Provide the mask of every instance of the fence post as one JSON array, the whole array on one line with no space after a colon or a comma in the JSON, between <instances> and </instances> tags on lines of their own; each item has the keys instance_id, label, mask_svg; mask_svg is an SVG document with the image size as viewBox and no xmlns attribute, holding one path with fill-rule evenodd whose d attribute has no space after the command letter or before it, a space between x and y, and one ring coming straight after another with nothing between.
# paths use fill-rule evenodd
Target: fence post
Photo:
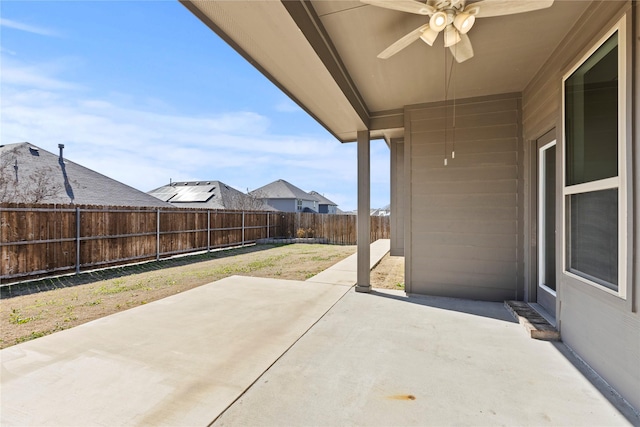
<instances>
[{"instance_id":1,"label":"fence post","mask_svg":"<svg viewBox=\"0 0 640 427\"><path fill-rule=\"evenodd\" d=\"M160 257L160 209L157 209L157 213L156 242L156 261L159 261Z\"/></svg>"},{"instance_id":2,"label":"fence post","mask_svg":"<svg viewBox=\"0 0 640 427\"><path fill-rule=\"evenodd\" d=\"M211 209L207 210L207 253L211 252L210 251L210 217Z\"/></svg>"},{"instance_id":3,"label":"fence post","mask_svg":"<svg viewBox=\"0 0 640 427\"><path fill-rule=\"evenodd\" d=\"M244 247L245 245L245 213L243 209L242 214L242 242L241 246Z\"/></svg>"},{"instance_id":4,"label":"fence post","mask_svg":"<svg viewBox=\"0 0 640 427\"><path fill-rule=\"evenodd\" d=\"M76 274L80 274L80 233L81 229L80 214L80 208L76 206Z\"/></svg>"},{"instance_id":5,"label":"fence post","mask_svg":"<svg viewBox=\"0 0 640 427\"><path fill-rule=\"evenodd\" d=\"M301 220L299 212L295 212L294 222L293 237L294 238L298 237L297 236L297 231L300 227L300 220Z\"/></svg>"},{"instance_id":6,"label":"fence post","mask_svg":"<svg viewBox=\"0 0 640 427\"><path fill-rule=\"evenodd\" d=\"M267 211L266 215L267 219L267 225L266 238L269 239L270 235L270 215Z\"/></svg>"}]
</instances>

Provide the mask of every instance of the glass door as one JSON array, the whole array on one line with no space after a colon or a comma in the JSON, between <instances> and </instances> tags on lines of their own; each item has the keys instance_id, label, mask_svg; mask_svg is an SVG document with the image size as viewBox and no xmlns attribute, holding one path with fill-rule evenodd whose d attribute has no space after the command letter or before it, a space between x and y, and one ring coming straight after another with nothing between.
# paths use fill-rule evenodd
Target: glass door
<instances>
[{"instance_id":1,"label":"glass door","mask_svg":"<svg viewBox=\"0 0 640 427\"><path fill-rule=\"evenodd\" d=\"M556 229L556 140L550 142L539 140L537 145L538 149L538 257L537 302L555 318L556 312L556 241L555 237Z\"/></svg>"}]
</instances>

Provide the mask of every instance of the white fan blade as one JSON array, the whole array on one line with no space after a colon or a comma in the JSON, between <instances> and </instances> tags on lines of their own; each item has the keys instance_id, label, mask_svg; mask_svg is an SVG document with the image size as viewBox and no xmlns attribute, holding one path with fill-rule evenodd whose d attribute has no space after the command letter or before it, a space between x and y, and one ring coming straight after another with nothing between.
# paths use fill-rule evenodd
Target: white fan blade
<instances>
[{"instance_id":1,"label":"white fan blade","mask_svg":"<svg viewBox=\"0 0 640 427\"><path fill-rule=\"evenodd\" d=\"M435 8L419 1L409 0L360 0L361 2L375 6L399 11L412 13L422 15L430 15L436 12Z\"/></svg>"},{"instance_id":2,"label":"white fan blade","mask_svg":"<svg viewBox=\"0 0 640 427\"><path fill-rule=\"evenodd\" d=\"M547 8L552 6L554 0L482 0L475 3L469 4L465 9L466 12L473 14L477 17L492 17L527 12Z\"/></svg>"},{"instance_id":3,"label":"white fan blade","mask_svg":"<svg viewBox=\"0 0 640 427\"><path fill-rule=\"evenodd\" d=\"M469 59L474 56L473 49L469 38L467 34L460 34L461 39L458 43L454 45L449 48L452 54L458 63L461 63Z\"/></svg>"},{"instance_id":4,"label":"white fan blade","mask_svg":"<svg viewBox=\"0 0 640 427\"><path fill-rule=\"evenodd\" d=\"M423 31L430 27L428 24L425 24L420 27L414 30L401 38L387 48L376 57L382 59L386 59L392 56L408 46L415 41L419 39Z\"/></svg>"}]
</instances>

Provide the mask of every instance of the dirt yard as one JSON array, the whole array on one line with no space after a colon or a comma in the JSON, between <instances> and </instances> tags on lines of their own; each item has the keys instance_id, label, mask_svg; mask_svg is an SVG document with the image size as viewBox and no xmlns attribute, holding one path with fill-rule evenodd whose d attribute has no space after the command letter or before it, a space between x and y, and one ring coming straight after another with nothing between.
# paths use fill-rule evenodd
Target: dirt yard
<instances>
[{"instance_id":1,"label":"dirt yard","mask_svg":"<svg viewBox=\"0 0 640 427\"><path fill-rule=\"evenodd\" d=\"M380 288L400 290L404 290L404 257L394 256L387 254L383 258L379 264L372 270L371 277L371 284L373 288Z\"/></svg>"},{"instance_id":2,"label":"dirt yard","mask_svg":"<svg viewBox=\"0 0 640 427\"><path fill-rule=\"evenodd\" d=\"M12 294L24 294L10 297L4 296L0 302L0 349L79 325L83 323L178 293L233 275L239 275L296 280L306 280L355 252L356 246L348 246L296 244L279 246L269 245L254 246L122 267L42 280L17 288ZM371 281L374 288L404 289L404 258L386 255L377 267L372 271Z\"/></svg>"}]
</instances>

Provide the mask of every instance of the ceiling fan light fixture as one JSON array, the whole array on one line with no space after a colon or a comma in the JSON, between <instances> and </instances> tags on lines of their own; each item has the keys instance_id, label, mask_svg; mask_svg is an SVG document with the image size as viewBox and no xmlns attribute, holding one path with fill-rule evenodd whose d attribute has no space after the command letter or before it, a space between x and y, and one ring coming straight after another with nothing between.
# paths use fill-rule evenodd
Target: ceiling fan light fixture
<instances>
[{"instance_id":1,"label":"ceiling fan light fixture","mask_svg":"<svg viewBox=\"0 0 640 427\"><path fill-rule=\"evenodd\" d=\"M439 32L433 30L432 28L428 27L422 33L420 37L424 42L431 46L432 46L436 39L439 33Z\"/></svg>"},{"instance_id":2,"label":"ceiling fan light fixture","mask_svg":"<svg viewBox=\"0 0 640 427\"><path fill-rule=\"evenodd\" d=\"M445 47L449 47L454 45L460 42L461 38L460 34L456 28L452 25L450 25L446 27L444 35L445 39L444 44Z\"/></svg>"},{"instance_id":3,"label":"ceiling fan light fixture","mask_svg":"<svg viewBox=\"0 0 640 427\"><path fill-rule=\"evenodd\" d=\"M458 31L462 34L466 34L473 26L475 22L475 16L465 12L460 12L454 19L453 24Z\"/></svg>"},{"instance_id":4,"label":"ceiling fan light fixture","mask_svg":"<svg viewBox=\"0 0 640 427\"><path fill-rule=\"evenodd\" d=\"M433 14L430 19L429 24L430 28L437 32L442 31L447 26L448 20L447 13L440 11Z\"/></svg>"}]
</instances>

